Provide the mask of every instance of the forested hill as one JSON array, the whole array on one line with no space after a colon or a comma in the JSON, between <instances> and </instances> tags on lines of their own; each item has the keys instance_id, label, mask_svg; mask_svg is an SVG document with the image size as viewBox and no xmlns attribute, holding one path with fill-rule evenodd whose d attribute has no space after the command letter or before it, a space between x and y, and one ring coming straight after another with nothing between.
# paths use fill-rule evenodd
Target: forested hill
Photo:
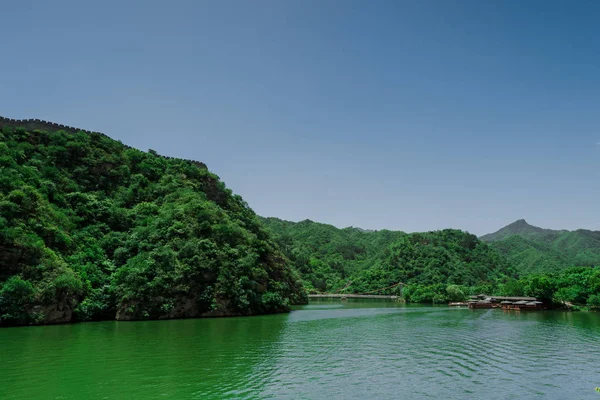
<instances>
[{"instance_id":1,"label":"forested hill","mask_svg":"<svg viewBox=\"0 0 600 400\"><path fill-rule=\"evenodd\" d=\"M305 301L305 293L298 278L290 269L254 213L240 196L235 195L201 163L162 157L151 151L147 153L129 147L102 134L78 131L67 127L42 125L45 131L36 129L37 120L27 128L17 127L19 122L0 118L0 324L58 323L80 320L166 318L253 314L286 311L291 303Z\"/></svg>"},{"instance_id":2,"label":"forested hill","mask_svg":"<svg viewBox=\"0 0 600 400\"><path fill-rule=\"evenodd\" d=\"M538 272L550 272L557 271L574 266L595 266L600 265L600 231L580 230L573 231L544 229L530 225L524 220L519 220L494 233L482 236L482 240L490 242L493 247L505 255L511 264L515 266L521 273Z\"/></svg>"},{"instance_id":3,"label":"forested hill","mask_svg":"<svg viewBox=\"0 0 600 400\"><path fill-rule=\"evenodd\" d=\"M462 231L449 229L440 231L408 234L396 231L366 231L356 228L339 229L333 226L314 222L308 220L296 223L273 218L263 218L263 222L300 275L307 290L314 292L326 292L363 293L381 289L401 282L405 284L405 300L419 302L436 301L441 302L449 300L448 285L471 287L474 291L489 290L498 283L516 277L516 273L501 255L473 235ZM394 294L396 289L377 292Z\"/></svg>"},{"instance_id":4,"label":"forested hill","mask_svg":"<svg viewBox=\"0 0 600 400\"><path fill-rule=\"evenodd\" d=\"M345 286L348 278L354 274L377 265L387 256L390 245L407 234L403 232L386 230L376 231L366 231L359 228L348 228L340 229L331 225L306 220L297 223L274 218L261 218L264 225L271 233L296 270L300 273L306 288L310 290L323 292Z\"/></svg>"}]
</instances>

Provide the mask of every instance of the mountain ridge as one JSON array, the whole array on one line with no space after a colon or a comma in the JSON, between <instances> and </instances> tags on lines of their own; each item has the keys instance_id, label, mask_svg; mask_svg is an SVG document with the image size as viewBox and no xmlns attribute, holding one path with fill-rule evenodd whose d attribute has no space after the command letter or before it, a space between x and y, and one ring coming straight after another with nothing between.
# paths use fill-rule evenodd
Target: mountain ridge
<instances>
[{"instance_id":1,"label":"mountain ridge","mask_svg":"<svg viewBox=\"0 0 600 400\"><path fill-rule=\"evenodd\" d=\"M0 131L4 128L24 128L29 131L43 131L52 132L61 130L68 133L75 134L82 132L89 135L99 135L111 140L117 141L119 143L127 149L138 150L113 138L101 132L84 129L39 119L14 119L0 116ZM156 156L166 159L187 161L196 165L202 168L208 169L205 163L195 160L166 156L158 154L152 150L148 150Z\"/></svg>"},{"instance_id":2,"label":"mountain ridge","mask_svg":"<svg viewBox=\"0 0 600 400\"><path fill-rule=\"evenodd\" d=\"M519 219L494 232L483 235L479 237L482 240L490 242L500 240L515 234L523 235L538 234L549 234L557 232L570 232L570 231L563 229L558 230L543 228L529 224L525 219Z\"/></svg>"},{"instance_id":3,"label":"mountain ridge","mask_svg":"<svg viewBox=\"0 0 600 400\"><path fill-rule=\"evenodd\" d=\"M520 219L494 232L481 236L480 239L487 242L506 256L509 260L519 271L528 273L545 272L554 272L574 266L587 266L600 265L600 231L595 231L584 229L579 229L571 231L564 229L560 230L546 229L528 224L525 219Z\"/></svg>"}]
</instances>

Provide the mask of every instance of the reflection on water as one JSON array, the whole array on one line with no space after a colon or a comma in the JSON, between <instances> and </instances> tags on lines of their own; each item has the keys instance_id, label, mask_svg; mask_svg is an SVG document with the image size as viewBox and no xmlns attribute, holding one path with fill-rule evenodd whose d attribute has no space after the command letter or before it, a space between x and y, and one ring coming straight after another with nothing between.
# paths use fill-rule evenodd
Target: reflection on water
<instances>
[{"instance_id":1,"label":"reflection on water","mask_svg":"<svg viewBox=\"0 0 600 400\"><path fill-rule=\"evenodd\" d=\"M475 398L514 399L519 398L598 399L593 387L600 386L600 314L559 312L506 313L499 310L471 310L442 307L405 306L393 302L349 301L319 301L297 309L289 314L258 317L138 322L107 322L57 326L0 329L0 385L3 399L87 399L328 398Z\"/></svg>"}]
</instances>

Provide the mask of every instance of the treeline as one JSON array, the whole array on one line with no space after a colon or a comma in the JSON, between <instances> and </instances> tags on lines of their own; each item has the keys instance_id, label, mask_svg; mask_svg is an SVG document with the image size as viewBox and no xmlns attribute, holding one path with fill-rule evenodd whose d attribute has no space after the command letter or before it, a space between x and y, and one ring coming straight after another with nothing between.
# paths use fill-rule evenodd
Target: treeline
<instances>
[{"instance_id":1,"label":"treeline","mask_svg":"<svg viewBox=\"0 0 600 400\"><path fill-rule=\"evenodd\" d=\"M452 301L464 301L471 295L483 294L511 296L533 296L549 304L589 307L600 307L600 269L596 267L557 268L553 272L533 274L516 266L493 246L468 233L450 229L432 232L407 234L395 231L366 231L356 228L339 229L333 226L306 220L298 223L285 221L275 218L262 218L263 222L293 266L299 273L305 286L310 293L370 293L400 295L407 302L440 304Z\"/></svg>"},{"instance_id":2,"label":"treeline","mask_svg":"<svg viewBox=\"0 0 600 400\"><path fill-rule=\"evenodd\" d=\"M293 267L300 275L305 288L310 292L331 292L346 286L349 278L364 270L368 269L379 264L388 254L390 245L407 234L401 232L384 230L373 232L369 232L356 228L348 228L340 229L330 225L318 223L308 220L296 223L282 220L277 218L261 218L261 220Z\"/></svg>"},{"instance_id":3,"label":"treeline","mask_svg":"<svg viewBox=\"0 0 600 400\"><path fill-rule=\"evenodd\" d=\"M554 273L538 274L530 274L525 276L518 280L508 282L504 285L499 286L497 294L511 296L533 296L549 304L573 306L585 306L593 308L600 307L600 267L573 267L562 271Z\"/></svg>"},{"instance_id":4,"label":"treeline","mask_svg":"<svg viewBox=\"0 0 600 400\"><path fill-rule=\"evenodd\" d=\"M307 290L312 293L326 292L400 294L401 281L404 285L403 294L408 301L419 302L439 302L461 297L460 292L468 294L474 291L486 291L502 283L518 277L517 273L498 252L472 234L452 229L433 232L408 234L395 231L366 231L356 228L339 229L330 225L306 221L295 223L267 217L263 222L293 266L300 274ZM446 289L450 285L450 294Z\"/></svg>"},{"instance_id":5,"label":"treeline","mask_svg":"<svg viewBox=\"0 0 600 400\"><path fill-rule=\"evenodd\" d=\"M215 175L191 162L160 157L154 152L144 152L129 148L101 134L29 131L22 128L3 127L0 137L0 324L50 323L104 319L174 318L213 315L241 315L286 311L291 303L306 301L305 293L296 274L290 269L254 213L240 196L234 195Z\"/></svg>"},{"instance_id":6,"label":"treeline","mask_svg":"<svg viewBox=\"0 0 600 400\"><path fill-rule=\"evenodd\" d=\"M502 296L534 296L548 305L559 307L600 309L600 267L574 267L556 273L540 274L529 274L517 279L508 279L485 285L472 286L439 284L435 285L425 285L415 284L406 286L402 294L404 299L409 302L422 303L436 303L441 304L450 301L465 301L470 295L487 294Z\"/></svg>"}]
</instances>

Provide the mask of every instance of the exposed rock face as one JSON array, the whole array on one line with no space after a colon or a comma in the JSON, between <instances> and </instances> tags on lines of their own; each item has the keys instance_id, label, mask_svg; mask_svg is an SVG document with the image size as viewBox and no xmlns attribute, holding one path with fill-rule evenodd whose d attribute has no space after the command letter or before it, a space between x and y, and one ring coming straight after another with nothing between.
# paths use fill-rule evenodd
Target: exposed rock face
<instances>
[{"instance_id":1,"label":"exposed rock face","mask_svg":"<svg viewBox=\"0 0 600 400\"><path fill-rule=\"evenodd\" d=\"M230 304L225 301L220 301L214 310L206 310L194 297L180 300L171 310L159 315L153 316L135 311L136 307L131 304L118 309L115 319L121 321L129 321L151 319L178 319L208 317L230 317L237 316L252 315L252 313L244 313L232 310ZM282 308L278 310L272 310L269 312L287 312L288 308Z\"/></svg>"},{"instance_id":2,"label":"exposed rock face","mask_svg":"<svg viewBox=\"0 0 600 400\"><path fill-rule=\"evenodd\" d=\"M58 302L58 303L47 305L39 305L32 308L32 313L39 316L39 318L36 322L40 324L53 324L66 323L71 322L73 313L73 309L69 305L64 302Z\"/></svg>"}]
</instances>

